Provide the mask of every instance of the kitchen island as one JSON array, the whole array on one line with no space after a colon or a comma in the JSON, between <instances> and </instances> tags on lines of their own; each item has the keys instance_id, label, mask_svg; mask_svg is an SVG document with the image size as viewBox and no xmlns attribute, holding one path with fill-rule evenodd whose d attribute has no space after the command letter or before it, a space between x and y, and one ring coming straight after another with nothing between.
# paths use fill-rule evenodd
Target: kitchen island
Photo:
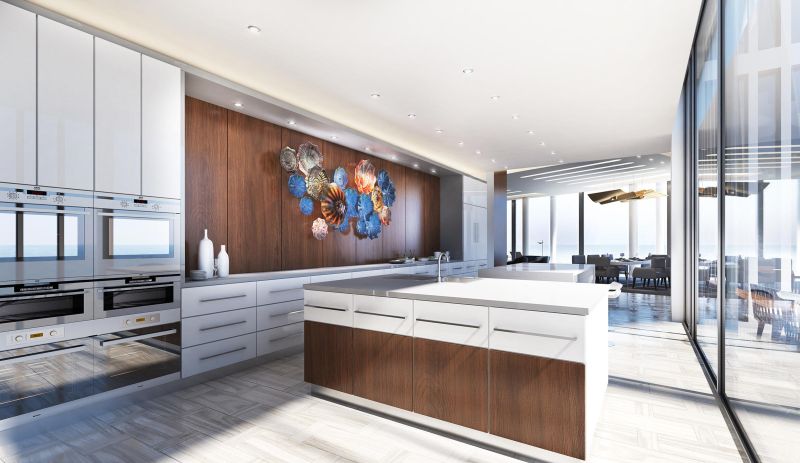
<instances>
[{"instance_id":1,"label":"kitchen island","mask_svg":"<svg viewBox=\"0 0 800 463\"><path fill-rule=\"evenodd\" d=\"M439 283L430 276L408 275L387 275L305 285L305 379L316 393L447 432L493 447L547 461L573 461L587 458L607 384L607 286L574 283L476 278L451 278Z\"/></svg>"},{"instance_id":2,"label":"kitchen island","mask_svg":"<svg viewBox=\"0 0 800 463\"><path fill-rule=\"evenodd\" d=\"M595 266L591 264L536 263L520 263L483 269L479 270L478 276L485 278L517 279L530 280L576 282L581 283L595 283Z\"/></svg>"}]
</instances>

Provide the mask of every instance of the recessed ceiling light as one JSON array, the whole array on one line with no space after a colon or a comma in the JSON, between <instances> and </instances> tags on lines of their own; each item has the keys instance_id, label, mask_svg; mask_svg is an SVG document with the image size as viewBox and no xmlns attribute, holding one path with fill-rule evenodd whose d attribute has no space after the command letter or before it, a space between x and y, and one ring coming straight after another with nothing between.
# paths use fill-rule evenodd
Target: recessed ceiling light
<instances>
[{"instance_id":1,"label":"recessed ceiling light","mask_svg":"<svg viewBox=\"0 0 800 463\"><path fill-rule=\"evenodd\" d=\"M369 146L365 146L364 149L364 150L368 152L372 150L371 149Z\"/></svg>"},{"instance_id":2,"label":"recessed ceiling light","mask_svg":"<svg viewBox=\"0 0 800 463\"><path fill-rule=\"evenodd\" d=\"M419 164L418 163L414 163L413 166L415 168L419 168Z\"/></svg>"},{"instance_id":3,"label":"recessed ceiling light","mask_svg":"<svg viewBox=\"0 0 800 463\"><path fill-rule=\"evenodd\" d=\"M508 170L508 166L506 165L504 166L503 167L504 170Z\"/></svg>"},{"instance_id":4,"label":"recessed ceiling light","mask_svg":"<svg viewBox=\"0 0 800 463\"><path fill-rule=\"evenodd\" d=\"M397 160L397 156L395 155L391 155L391 159L393 160Z\"/></svg>"},{"instance_id":5,"label":"recessed ceiling light","mask_svg":"<svg viewBox=\"0 0 800 463\"><path fill-rule=\"evenodd\" d=\"M474 73L475 70L472 68L464 68L463 70L462 68L462 73L466 75L468 75Z\"/></svg>"},{"instance_id":6,"label":"recessed ceiling light","mask_svg":"<svg viewBox=\"0 0 800 463\"><path fill-rule=\"evenodd\" d=\"M441 129L437 129L434 131L438 134L442 134L445 132Z\"/></svg>"},{"instance_id":7,"label":"recessed ceiling light","mask_svg":"<svg viewBox=\"0 0 800 463\"><path fill-rule=\"evenodd\" d=\"M653 158L649 158L649 161L652 162L655 160Z\"/></svg>"},{"instance_id":8,"label":"recessed ceiling light","mask_svg":"<svg viewBox=\"0 0 800 463\"><path fill-rule=\"evenodd\" d=\"M329 137L333 140L336 140L338 137L336 135L332 135Z\"/></svg>"},{"instance_id":9,"label":"recessed ceiling light","mask_svg":"<svg viewBox=\"0 0 800 463\"><path fill-rule=\"evenodd\" d=\"M492 164L493 163L496 163L496 160L495 159L491 159Z\"/></svg>"},{"instance_id":10,"label":"recessed ceiling light","mask_svg":"<svg viewBox=\"0 0 800 463\"><path fill-rule=\"evenodd\" d=\"M234 105L235 107L239 107L239 108L243 107L243 104L240 102L235 102Z\"/></svg>"},{"instance_id":11,"label":"recessed ceiling light","mask_svg":"<svg viewBox=\"0 0 800 463\"><path fill-rule=\"evenodd\" d=\"M480 150L476 150L475 153L477 155L481 155L481 151Z\"/></svg>"},{"instance_id":12,"label":"recessed ceiling light","mask_svg":"<svg viewBox=\"0 0 800 463\"><path fill-rule=\"evenodd\" d=\"M430 171L435 174L437 172L435 168L431 168Z\"/></svg>"},{"instance_id":13,"label":"recessed ceiling light","mask_svg":"<svg viewBox=\"0 0 800 463\"><path fill-rule=\"evenodd\" d=\"M464 142L463 141L459 141L457 142L458 146L463 146L464 144Z\"/></svg>"},{"instance_id":14,"label":"recessed ceiling light","mask_svg":"<svg viewBox=\"0 0 800 463\"><path fill-rule=\"evenodd\" d=\"M500 96L498 95L494 95L490 97L491 102L492 101L496 101L500 99Z\"/></svg>"},{"instance_id":15,"label":"recessed ceiling light","mask_svg":"<svg viewBox=\"0 0 800 463\"><path fill-rule=\"evenodd\" d=\"M541 146L545 146L545 142L543 141L542 141L538 144Z\"/></svg>"},{"instance_id":16,"label":"recessed ceiling light","mask_svg":"<svg viewBox=\"0 0 800 463\"><path fill-rule=\"evenodd\" d=\"M533 130L528 130L528 132L526 132L530 135L534 135L535 134Z\"/></svg>"},{"instance_id":17,"label":"recessed ceiling light","mask_svg":"<svg viewBox=\"0 0 800 463\"><path fill-rule=\"evenodd\" d=\"M288 124L293 126L297 124L296 123L294 120L290 119L289 121L288 119Z\"/></svg>"},{"instance_id":18,"label":"recessed ceiling light","mask_svg":"<svg viewBox=\"0 0 800 463\"><path fill-rule=\"evenodd\" d=\"M409 119L414 119L418 116L414 113L411 113L407 114L407 116Z\"/></svg>"},{"instance_id":19,"label":"recessed ceiling light","mask_svg":"<svg viewBox=\"0 0 800 463\"><path fill-rule=\"evenodd\" d=\"M374 99L378 99L382 96L378 93L372 93L371 92L370 97Z\"/></svg>"},{"instance_id":20,"label":"recessed ceiling light","mask_svg":"<svg viewBox=\"0 0 800 463\"><path fill-rule=\"evenodd\" d=\"M561 164L565 163L563 162L565 161L560 159L558 162Z\"/></svg>"},{"instance_id":21,"label":"recessed ceiling light","mask_svg":"<svg viewBox=\"0 0 800 463\"><path fill-rule=\"evenodd\" d=\"M511 116L513 120L517 120L521 117L518 114L514 114Z\"/></svg>"},{"instance_id":22,"label":"recessed ceiling light","mask_svg":"<svg viewBox=\"0 0 800 463\"><path fill-rule=\"evenodd\" d=\"M664 161L660 161L660 164L664 165L666 163Z\"/></svg>"},{"instance_id":23,"label":"recessed ceiling light","mask_svg":"<svg viewBox=\"0 0 800 463\"><path fill-rule=\"evenodd\" d=\"M636 157L637 159L641 159L642 156L641 155L637 155Z\"/></svg>"},{"instance_id":24,"label":"recessed ceiling light","mask_svg":"<svg viewBox=\"0 0 800 463\"><path fill-rule=\"evenodd\" d=\"M252 33L257 34L261 32L261 28L257 26L253 25L250 25L246 28Z\"/></svg>"},{"instance_id":25,"label":"recessed ceiling light","mask_svg":"<svg viewBox=\"0 0 800 463\"><path fill-rule=\"evenodd\" d=\"M556 152L555 151L551 151L550 155L551 154L552 155L556 155Z\"/></svg>"}]
</instances>

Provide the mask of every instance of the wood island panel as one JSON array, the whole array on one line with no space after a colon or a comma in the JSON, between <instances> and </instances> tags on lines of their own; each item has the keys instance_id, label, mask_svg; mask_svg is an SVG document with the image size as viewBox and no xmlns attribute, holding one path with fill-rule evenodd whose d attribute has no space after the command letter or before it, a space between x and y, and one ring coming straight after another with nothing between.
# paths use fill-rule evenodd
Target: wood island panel
<instances>
[{"instance_id":1,"label":"wood island panel","mask_svg":"<svg viewBox=\"0 0 800 463\"><path fill-rule=\"evenodd\" d=\"M407 410L412 410L412 393L413 337L362 329L353 329L354 349L354 370L353 393L364 398Z\"/></svg>"},{"instance_id":2,"label":"wood island panel","mask_svg":"<svg viewBox=\"0 0 800 463\"><path fill-rule=\"evenodd\" d=\"M353 393L353 328L318 322L304 321L304 381L313 384L333 389L347 393Z\"/></svg>"}]
</instances>

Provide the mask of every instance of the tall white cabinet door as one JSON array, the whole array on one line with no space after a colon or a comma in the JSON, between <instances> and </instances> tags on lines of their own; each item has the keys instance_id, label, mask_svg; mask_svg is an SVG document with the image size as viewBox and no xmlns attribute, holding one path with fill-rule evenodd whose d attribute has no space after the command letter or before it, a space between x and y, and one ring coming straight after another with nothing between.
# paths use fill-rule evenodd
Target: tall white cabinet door
<instances>
[{"instance_id":1,"label":"tall white cabinet door","mask_svg":"<svg viewBox=\"0 0 800 463\"><path fill-rule=\"evenodd\" d=\"M93 190L93 36L40 16L38 20L38 180L39 185L86 190Z\"/></svg>"},{"instance_id":2,"label":"tall white cabinet door","mask_svg":"<svg viewBox=\"0 0 800 463\"><path fill-rule=\"evenodd\" d=\"M94 161L95 191L131 194L137 195L141 194L141 54L123 47L95 37L95 156Z\"/></svg>"},{"instance_id":3,"label":"tall white cabinet door","mask_svg":"<svg viewBox=\"0 0 800 463\"><path fill-rule=\"evenodd\" d=\"M487 249L488 243L487 237L488 229L488 218L487 209L479 207L473 207L475 225L474 226L476 235L474 242L474 260L486 260L488 251Z\"/></svg>"},{"instance_id":4,"label":"tall white cabinet door","mask_svg":"<svg viewBox=\"0 0 800 463\"><path fill-rule=\"evenodd\" d=\"M0 182L36 184L36 15L6 3L0 2L0 61L2 68L0 72Z\"/></svg>"},{"instance_id":5,"label":"tall white cabinet door","mask_svg":"<svg viewBox=\"0 0 800 463\"><path fill-rule=\"evenodd\" d=\"M464 254L463 261L470 261L475 259L474 252L474 225L473 227L474 219L474 212L475 207L469 204L463 204L463 244Z\"/></svg>"},{"instance_id":6,"label":"tall white cabinet door","mask_svg":"<svg viewBox=\"0 0 800 463\"><path fill-rule=\"evenodd\" d=\"M182 135L182 120L183 96L182 73L179 68L146 56L142 56L142 195L179 199L181 195L181 185Z\"/></svg>"}]
</instances>

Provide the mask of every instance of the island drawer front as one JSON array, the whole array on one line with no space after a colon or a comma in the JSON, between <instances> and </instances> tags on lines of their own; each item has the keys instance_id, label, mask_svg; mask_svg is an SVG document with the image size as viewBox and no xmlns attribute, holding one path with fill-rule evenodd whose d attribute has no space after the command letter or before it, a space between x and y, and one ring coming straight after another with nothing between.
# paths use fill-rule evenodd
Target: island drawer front
<instances>
[{"instance_id":1,"label":"island drawer front","mask_svg":"<svg viewBox=\"0 0 800 463\"><path fill-rule=\"evenodd\" d=\"M257 332L257 355L261 356L267 354L303 344L304 322L301 322Z\"/></svg>"},{"instance_id":2,"label":"island drawer front","mask_svg":"<svg viewBox=\"0 0 800 463\"><path fill-rule=\"evenodd\" d=\"M250 359L255 358L257 341L256 332L246 335L222 340L185 349L182 352L182 377L186 378L203 372L212 370Z\"/></svg>"},{"instance_id":3,"label":"island drawer front","mask_svg":"<svg viewBox=\"0 0 800 463\"><path fill-rule=\"evenodd\" d=\"M222 339L238 336L256 331L256 307L248 308L189 318L182 320L182 338L184 347L194 346Z\"/></svg>"},{"instance_id":4,"label":"island drawer front","mask_svg":"<svg viewBox=\"0 0 800 463\"><path fill-rule=\"evenodd\" d=\"M182 289L182 314L184 318L256 306L256 283L251 281L246 283L224 284Z\"/></svg>"},{"instance_id":5,"label":"island drawer front","mask_svg":"<svg viewBox=\"0 0 800 463\"><path fill-rule=\"evenodd\" d=\"M413 300L382 297L354 295L353 328L410 336L413 334Z\"/></svg>"},{"instance_id":6,"label":"island drawer front","mask_svg":"<svg viewBox=\"0 0 800 463\"><path fill-rule=\"evenodd\" d=\"M301 322L305 319L303 315L304 309L303 300L291 301L257 307L257 326L259 331L295 323Z\"/></svg>"},{"instance_id":7,"label":"island drawer front","mask_svg":"<svg viewBox=\"0 0 800 463\"><path fill-rule=\"evenodd\" d=\"M304 320L309 321L313 321L349 327L353 327L353 295L344 293L322 292L305 290Z\"/></svg>"},{"instance_id":8,"label":"island drawer front","mask_svg":"<svg viewBox=\"0 0 800 463\"><path fill-rule=\"evenodd\" d=\"M568 361L584 363L585 359L584 347L585 341L584 316L499 308L491 307L489 318L490 322L489 343L490 349L517 353Z\"/></svg>"},{"instance_id":9,"label":"island drawer front","mask_svg":"<svg viewBox=\"0 0 800 463\"><path fill-rule=\"evenodd\" d=\"M303 285L310 282L309 277L298 277L263 281L258 281L257 301L259 305L263 305L303 299Z\"/></svg>"},{"instance_id":10,"label":"island drawer front","mask_svg":"<svg viewBox=\"0 0 800 463\"><path fill-rule=\"evenodd\" d=\"M488 347L488 307L426 301L414 300L414 327L413 331L414 337L484 348Z\"/></svg>"},{"instance_id":11,"label":"island drawer front","mask_svg":"<svg viewBox=\"0 0 800 463\"><path fill-rule=\"evenodd\" d=\"M435 275L437 271L437 265L422 265L420 266L413 267L413 274L420 275Z\"/></svg>"}]
</instances>

